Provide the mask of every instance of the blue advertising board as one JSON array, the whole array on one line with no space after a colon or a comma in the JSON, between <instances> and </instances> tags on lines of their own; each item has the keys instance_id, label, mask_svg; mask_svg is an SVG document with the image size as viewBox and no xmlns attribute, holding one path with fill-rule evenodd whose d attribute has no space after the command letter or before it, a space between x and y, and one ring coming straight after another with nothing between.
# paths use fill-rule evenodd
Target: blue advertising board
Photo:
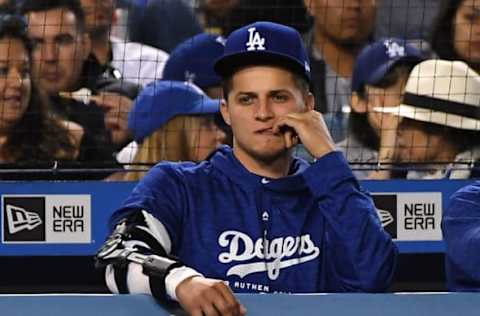
<instances>
[{"instance_id":1,"label":"blue advertising board","mask_svg":"<svg viewBox=\"0 0 480 316\"><path fill-rule=\"evenodd\" d=\"M93 255L101 245L107 236L107 223L112 212L122 203L134 186L135 182L110 182L94 181L72 182L55 182L40 181L36 182L0 182L1 207L0 228L1 232L0 247L0 256L72 256ZM460 188L472 182L471 180L399 180L379 181L370 180L361 182L363 186L372 193L378 213L385 228L393 237L401 253L432 253L444 251L440 225L442 210L447 206L450 195Z\"/></svg>"}]
</instances>

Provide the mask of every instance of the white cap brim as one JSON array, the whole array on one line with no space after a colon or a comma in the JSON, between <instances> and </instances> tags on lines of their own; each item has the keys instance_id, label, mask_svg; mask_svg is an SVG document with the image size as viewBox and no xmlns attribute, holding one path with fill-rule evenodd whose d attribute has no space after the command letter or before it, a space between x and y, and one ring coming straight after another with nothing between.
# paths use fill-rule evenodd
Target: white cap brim
<instances>
[{"instance_id":1,"label":"white cap brim","mask_svg":"<svg viewBox=\"0 0 480 316\"><path fill-rule=\"evenodd\" d=\"M480 130L480 120L469 118L463 116L421 108L403 104L395 107L374 107L373 111L382 113L386 113L411 119L424 122L437 124L459 129L472 130L476 131Z\"/></svg>"}]
</instances>

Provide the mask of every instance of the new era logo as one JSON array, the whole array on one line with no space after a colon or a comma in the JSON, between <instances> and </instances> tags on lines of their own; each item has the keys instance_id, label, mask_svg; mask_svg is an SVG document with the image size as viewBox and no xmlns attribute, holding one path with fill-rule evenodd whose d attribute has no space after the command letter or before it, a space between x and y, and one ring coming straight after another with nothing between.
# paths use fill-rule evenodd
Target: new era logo
<instances>
[{"instance_id":1,"label":"new era logo","mask_svg":"<svg viewBox=\"0 0 480 316\"><path fill-rule=\"evenodd\" d=\"M394 194L381 194L377 193L372 195L373 200L375 205L378 216L381 222L383 228L391 235L393 239L396 239L398 230L397 227L397 196Z\"/></svg>"},{"instance_id":2,"label":"new era logo","mask_svg":"<svg viewBox=\"0 0 480 316\"><path fill-rule=\"evenodd\" d=\"M394 219L390 212L386 210L380 209L376 209L377 213L378 217L379 216L382 226L383 227L384 227L392 223L393 223Z\"/></svg>"},{"instance_id":3,"label":"new era logo","mask_svg":"<svg viewBox=\"0 0 480 316\"><path fill-rule=\"evenodd\" d=\"M45 227L45 198L42 196L3 196L3 212L2 216L3 228L3 242L43 242L46 240Z\"/></svg>"},{"instance_id":4,"label":"new era logo","mask_svg":"<svg viewBox=\"0 0 480 316\"><path fill-rule=\"evenodd\" d=\"M33 212L29 212L22 208L11 205L6 205L6 214L9 232L10 234L14 234L23 230L31 230L42 224L42 220L38 214Z\"/></svg>"},{"instance_id":5,"label":"new era logo","mask_svg":"<svg viewBox=\"0 0 480 316\"><path fill-rule=\"evenodd\" d=\"M259 33L256 29L257 28L253 27L248 29L249 35L249 39L247 43L246 42L247 50L248 51L261 50L265 50L265 38L262 38Z\"/></svg>"}]
</instances>

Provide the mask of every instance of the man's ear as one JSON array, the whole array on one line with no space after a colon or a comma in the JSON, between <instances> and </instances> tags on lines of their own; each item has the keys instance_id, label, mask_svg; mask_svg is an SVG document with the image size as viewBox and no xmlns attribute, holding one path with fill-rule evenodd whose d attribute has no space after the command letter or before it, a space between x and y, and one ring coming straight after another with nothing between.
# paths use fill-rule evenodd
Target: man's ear
<instances>
[{"instance_id":1,"label":"man's ear","mask_svg":"<svg viewBox=\"0 0 480 316\"><path fill-rule=\"evenodd\" d=\"M230 126L231 126L230 116L229 114L228 107L227 103L225 99L222 99L220 108L221 114L225 123Z\"/></svg>"},{"instance_id":2,"label":"man's ear","mask_svg":"<svg viewBox=\"0 0 480 316\"><path fill-rule=\"evenodd\" d=\"M366 113L367 111L367 100L361 97L356 93L358 92L352 92L351 101L351 106L354 111L354 112L361 113Z\"/></svg>"}]
</instances>

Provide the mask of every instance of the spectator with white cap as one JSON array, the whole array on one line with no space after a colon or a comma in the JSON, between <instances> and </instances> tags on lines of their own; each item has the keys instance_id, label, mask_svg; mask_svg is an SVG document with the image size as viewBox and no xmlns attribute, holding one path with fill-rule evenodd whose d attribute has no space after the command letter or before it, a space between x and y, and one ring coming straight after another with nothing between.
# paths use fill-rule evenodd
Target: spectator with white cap
<instances>
[{"instance_id":1,"label":"spectator with white cap","mask_svg":"<svg viewBox=\"0 0 480 316\"><path fill-rule=\"evenodd\" d=\"M391 158L393 163L423 163L423 169L416 168L408 171L406 177L410 179L461 178L470 178L470 172L468 168L480 155L478 132L480 128L480 94L480 75L462 61L450 61L434 59L430 59L417 64L410 74L405 89L401 104L395 107L373 107L374 111L391 114L399 118L399 122L396 132L397 137ZM387 170L384 178L390 177Z\"/></svg>"}]
</instances>

